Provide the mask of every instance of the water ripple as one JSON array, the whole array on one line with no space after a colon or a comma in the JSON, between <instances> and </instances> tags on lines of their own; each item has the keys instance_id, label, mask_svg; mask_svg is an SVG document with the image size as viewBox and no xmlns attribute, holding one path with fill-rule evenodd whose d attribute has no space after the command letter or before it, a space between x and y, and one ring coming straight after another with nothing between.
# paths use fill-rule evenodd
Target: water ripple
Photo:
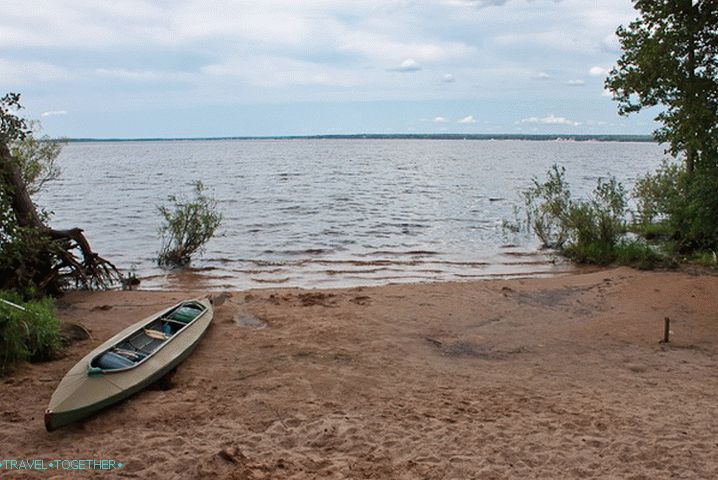
<instances>
[{"instance_id":1,"label":"water ripple","mask_svg":"<svg viewBox=\"0 0 718 480\"><path fill-rule=\"evenodd\" d=\"M199 288L243 288L272 285L311 287L347 286L410 281L451 280L548 273L567 268L542 252L528 258L519 258L524 254L536 254L535 243L527 237L507 234L501 230L501 219L514 219L514 205L521 203L517 192L530 185L533 176L542 176L554 162L564 165L574 194L582 194L592 189L596 180L610 171L630 189L637 176L656 167L663 157L662 147L648 143L385 140L301 140L71 143L65 147L59 160L64 176L49 184L38 203L55 213L51 224L61 227L79 226L84 228L94 248L126 270L134 263L147 288L174 288L186 282L199 282ZM189 272L166 272L158 268L154 259L160 246L157 231L161 221L156 208L172 194L190 194L192 181L200 179L219 200L225 223Z\"/></svg>"}]
</instances>

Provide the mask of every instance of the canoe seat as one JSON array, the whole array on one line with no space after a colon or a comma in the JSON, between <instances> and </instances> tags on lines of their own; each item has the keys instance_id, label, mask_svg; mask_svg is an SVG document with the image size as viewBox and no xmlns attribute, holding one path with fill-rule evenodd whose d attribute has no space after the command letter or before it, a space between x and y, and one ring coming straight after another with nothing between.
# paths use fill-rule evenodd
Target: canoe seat
<instances>
[{"instance_id":1,"label":"canoe seat","mask_svg":"<svg viewBox=\"0 0 718 480\"><path fill-rule=\"evenodd\" d=\"M128 341L133 348L143 353L150 354L158 348L165 340L154 339L147 336L143 333L141 336L137 336L133 338L128 340Z\"/></svg>"},{"instance_id":2,"label":"canoe seat","mask_svg":"<svg viewBox=\"0 0 718 480\"><path fill-rule=\"evenodd\" d=\"M131 350L125 349L118 346L112 349L113 352L125 357L129 359L134 362L138 362L143 359L147 357L147 354L138 351L133 349Z\"/></svg>"},{"instance_id":3,"label":"canoe seat","mask_svg":"<svg viewBox=\"0 0 718 480\"><path fill-rule=\"evenodd\" d=\"M167 333L153 329L147 328L144 329L144 334L149 337L156 340L159 340L163 341L168 339L171 335L171 331Z\"/></svg>"}]
</instances>

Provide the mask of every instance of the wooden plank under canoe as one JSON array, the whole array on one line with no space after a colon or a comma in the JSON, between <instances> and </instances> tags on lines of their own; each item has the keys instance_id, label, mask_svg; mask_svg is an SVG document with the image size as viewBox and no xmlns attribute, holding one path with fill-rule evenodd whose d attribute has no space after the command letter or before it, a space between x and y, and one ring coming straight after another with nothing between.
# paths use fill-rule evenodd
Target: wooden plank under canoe
<instances>
[{"instance_id":1,"label":"wooden plank under canoe","mask_svg":"<svg viewBox=\"0 0 718 480\"><path fill-rule=\"evenodd\" d=\"M45 414L45 424L48 431L82 419L128 397L158 380L184 360L194 349L200 341L213 318L213 309L210 301L205 298L185 301L146 318L126 328L89 353L70 370L61 381L52 396ZM138 338L145 329L157 324L159 319L164 323L177 323L176 330L165 340L153 339L154 343L151 349L142 350L142 356L130 365L117 368L103 368L99 359L107 352L121 351L128 343L128 339ZM177 322L173 322L168 318L184 306L199 309L200 313L188 323L181 325Z\"/></svg>"}]
</instances>

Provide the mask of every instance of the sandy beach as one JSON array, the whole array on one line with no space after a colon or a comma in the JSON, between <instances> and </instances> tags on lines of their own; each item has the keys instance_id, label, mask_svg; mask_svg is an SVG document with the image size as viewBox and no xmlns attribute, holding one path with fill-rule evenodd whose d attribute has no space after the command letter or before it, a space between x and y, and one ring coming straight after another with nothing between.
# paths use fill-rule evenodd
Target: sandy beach
<instances>
[{"instance_id":1,"label":"sandy beach","mask_svg":"<svg viewBox=\"0 0 718 480\"><path fill-rule=\"evenodd\" d=\"M84 422L47 434L42 416L51 394L66 371L88 351L120 329L176 301L202 292L113 292L68 294L59 301L59 317L86 325L93 338L74 344L62 360L25 366L0 381L0 450L2 458L109 458L123 463L123 468L111 474L86 472L30 472L9 474L8 478L40 478L395 479L613 478L617 479L718 478L718 277L702 272L645 272L620 268L548 278L383 286L333 290L266 289L220 294L212 327L194 354L176 370L169 389L149 389ZM660 344L665 316L671 317L671 344Z\"/></svg>"}]
</instances>

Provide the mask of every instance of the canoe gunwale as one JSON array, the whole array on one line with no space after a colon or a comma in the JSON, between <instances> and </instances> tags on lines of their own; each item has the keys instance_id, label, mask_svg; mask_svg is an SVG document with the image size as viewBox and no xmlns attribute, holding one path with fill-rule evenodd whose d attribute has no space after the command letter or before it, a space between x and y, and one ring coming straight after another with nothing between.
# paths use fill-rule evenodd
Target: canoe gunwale
<instances>
[{"instance_id":1,"label":"canoe gunwale","mask_svg":"<svg viewBox=\"0 0 718 480\"><path fill-rule=\"evenodd\" d=\"M155 315L136 329L112 344L89 359L87 366L87 376L96 376L127 372L140 366L153 357L167 345L177 338L183 333L187 331L189 327L198 321L211 310L211 307L203 303L202 299L192 299L183 301ZM142 330L152 323L158 320L168 313L186 304L192 303L199 304L204 308L202 312L176 332L149 354L141 360L133 365L116 369L102 369L98 367L93 367L92 363L99 357L110 351L123 341Z\"/></svg>"}]
</instances>

